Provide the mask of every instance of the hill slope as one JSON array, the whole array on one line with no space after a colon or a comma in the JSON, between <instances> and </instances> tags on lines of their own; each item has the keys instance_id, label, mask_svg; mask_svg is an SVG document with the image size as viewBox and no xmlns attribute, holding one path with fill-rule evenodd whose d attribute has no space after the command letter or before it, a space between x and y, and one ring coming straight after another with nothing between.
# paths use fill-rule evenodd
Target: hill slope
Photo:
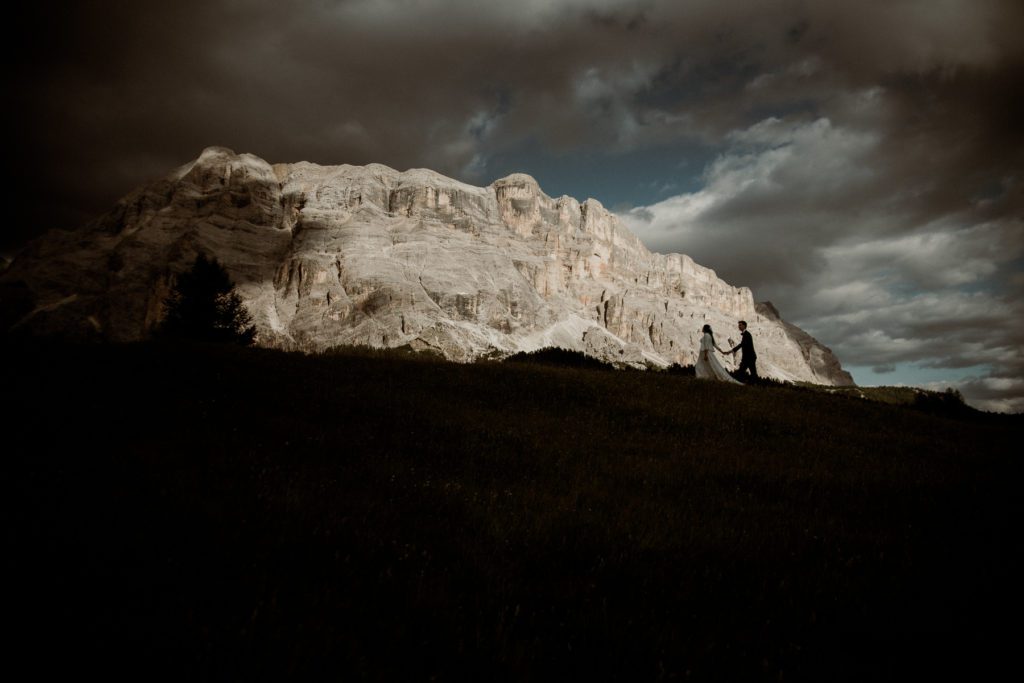
<instances>
[{"instance_id":1,"label":"hill slope","mask_svg":"<svg viewBox=\"0 0 1024 683\"><path fill-rule=\"evenodd\" d=\"M494 364L459 365L373 354L317 357L263 350L118 346L55 348L5 348L15 362L2 397L13 477L11 566L18 586L14 620L23 626L15 649L40 654L35 669L148 666L187 677L306 676L322 673L375 678L542 678L573 675L627 678L858 679L998 666L1013 651L996 618L1015 604L1019 551L1013 530L1020 466L1009 445L1020 437L1020 418L973 414L957 419L793 387L733 387L673 375Z\"/></svg>"}]
</instances>

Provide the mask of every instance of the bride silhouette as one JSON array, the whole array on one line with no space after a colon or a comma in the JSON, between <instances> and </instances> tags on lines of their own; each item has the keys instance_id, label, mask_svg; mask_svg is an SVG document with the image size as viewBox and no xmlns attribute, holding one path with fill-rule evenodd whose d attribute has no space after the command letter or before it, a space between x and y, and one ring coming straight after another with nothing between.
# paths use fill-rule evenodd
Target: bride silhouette
<instances>
[{"instance_id":1,"label":"bride silhouette","mask_svg":"<svg viewBox=\"0 0 1024 683\"><path fill-rule=\"evenodd\" d=\"M715 343L711 326L706 324L702 328L703 335L695 367L695 373L698 378L711 379L736 384L742 384L731 377L721 365L713 353L714 349L725 354Z\"/></svg>"}]
</instances>

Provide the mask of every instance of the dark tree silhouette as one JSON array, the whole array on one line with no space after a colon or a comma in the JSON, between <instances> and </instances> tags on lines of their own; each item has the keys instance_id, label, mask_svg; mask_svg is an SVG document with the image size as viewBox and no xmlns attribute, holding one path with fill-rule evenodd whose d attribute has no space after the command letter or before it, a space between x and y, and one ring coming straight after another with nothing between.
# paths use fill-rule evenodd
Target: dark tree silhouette
<instances>
[{"instance_id":1,"label":"dark tree silhouette","mask_svg":"<svg viewBox=\"0 0 1024 683\"><path fill-rule=\"evenodd\" d=\"M167 315L157 331L157 337L168 339L185 339L207 342L228 342L248 345L254 341L255 331L250 314L245 309L227 272L216 259L210 259L200 253L191 269L179 275L171 293L165 301Z\"/></svg>"}]
</instances>

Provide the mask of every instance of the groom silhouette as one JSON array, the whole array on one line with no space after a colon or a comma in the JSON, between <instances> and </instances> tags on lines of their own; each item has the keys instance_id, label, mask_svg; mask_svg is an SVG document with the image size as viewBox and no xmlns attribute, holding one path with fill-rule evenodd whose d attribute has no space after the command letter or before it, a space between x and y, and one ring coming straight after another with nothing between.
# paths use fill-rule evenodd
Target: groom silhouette
<instances>
[{"instance_id":1,"label":"groom silhouette","mask_svg":"<svg viewBox=\"0 0 1024 683\"><path fill-rule=\"evenodd\" d=\"M750 334L746 329L747 325L746 321L741 321L737 324L741 334L741 340L739 344L727 352L734 354L738 350L742 350L742 356L740 365L737 371L737 375L741 376L749 372L751 379L757 380L758 376L756 368L756 360L757 356L753 346L752 338Z\"/></svg>"}]
</instances>

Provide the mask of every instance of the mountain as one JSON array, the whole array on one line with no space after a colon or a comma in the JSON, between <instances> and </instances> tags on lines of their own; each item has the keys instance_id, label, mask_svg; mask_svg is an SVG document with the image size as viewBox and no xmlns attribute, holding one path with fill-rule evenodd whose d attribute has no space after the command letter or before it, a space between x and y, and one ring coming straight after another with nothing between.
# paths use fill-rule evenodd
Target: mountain
<instances>
[{"instance_id":1,"label":"mountain","mask_svg":"<svg viewBox=\"0 0 1024 683\"><path fill-rule=\"evenodd\" d=\"M854 382L851 375L842 369L840 362L831 350L802 329L782 319L776 307L769 301L755 303L755 309L759 315L768 320L774 321L782 326L789 339L800 347L801 353L814 373L819 376L830 377L836 386L853 386Z\"/></svg>"},{"instance_id":2,"label":"mountain","mask_svg":"<svg viewBox=\"0 0 1024 683\"><path fill-rule=\"evenodd\" d=\"M261 346L314 351L351 344L431 350L458 361L559 345L624 365L693 363L703 323L712 324L721 345L736 343L738 319L747 319L755 341L762 375L836 385L852 383L830 351L772 312L758 311L750 289L730 285L685 255L652 253L596 200L546 196L531 176L516 173L482 188L468 185L423 168L400 172L382 165L271 164L254 156L214 146L166 177L131 192L106 214L73 232L52 231L28 245L0 275L1 326L9 332L124 341L143 339L163 315L163 302L175 278L202 252L216 257L227 268L255 321Z\"/></svg>"}]
</instances>

